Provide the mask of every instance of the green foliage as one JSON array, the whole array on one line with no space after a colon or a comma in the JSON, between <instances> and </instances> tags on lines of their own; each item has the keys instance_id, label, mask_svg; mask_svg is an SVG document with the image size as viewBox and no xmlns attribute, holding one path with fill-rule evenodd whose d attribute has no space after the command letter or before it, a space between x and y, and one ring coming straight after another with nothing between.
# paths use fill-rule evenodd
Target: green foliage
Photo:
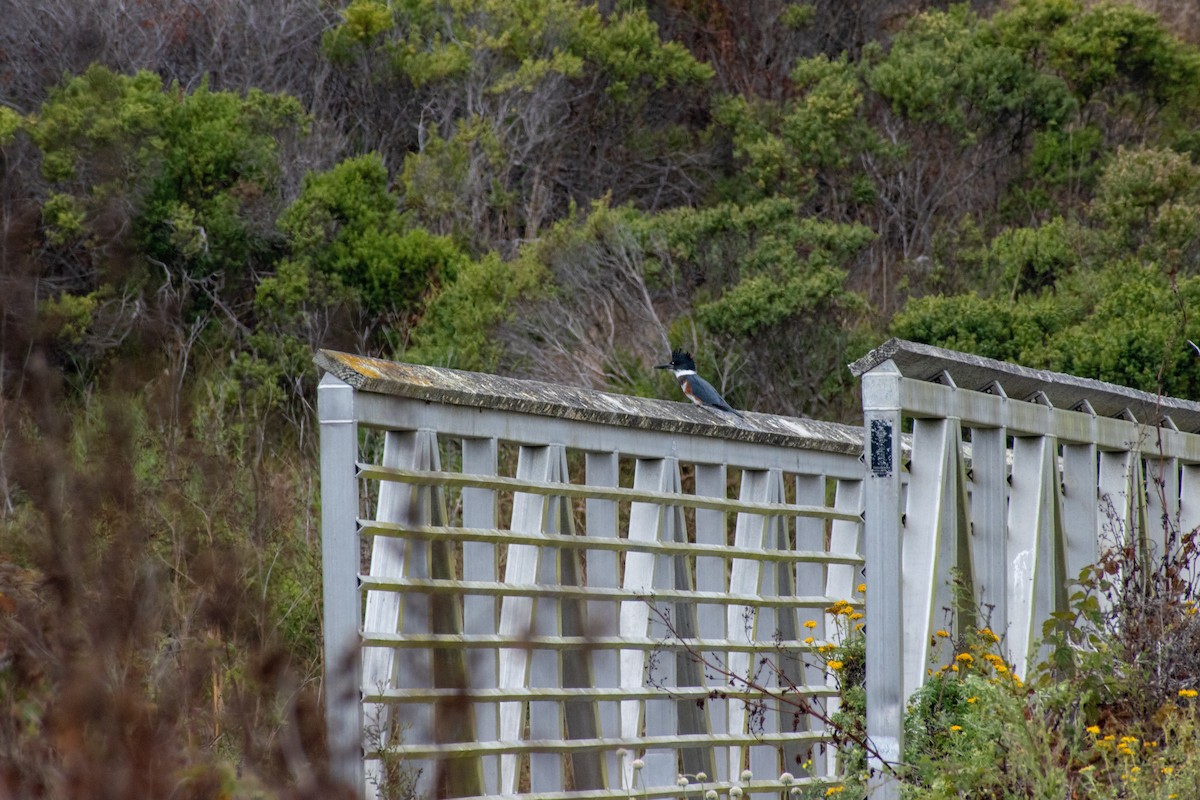
<instances>
[{"instance_id":1,"label":"green foliage","mask_svg":"<svg viewBox=\"0 0 1200 800\"><path fill-rule=\"evenodd\" d=\"M61 245L80 238L86 231L87 212L77 197L67 194L54 194L47 198L42 208L42 220L47 240L53 245Z\"/></svg>"},{"instance_id":2,"label":"green foliage","mask_svg":"<svg viewBox=\"0 0 1200 800\"><path fill-rule=\"evenodd\" d=\"M259 282L257 306L264 311L293 306L297 302L343 299L356 303L369 315L407 316L417 310L420 299L442 282L455 276L463 256L450 241L413 227L399 209L399 199L388 190L388 174L378 154L370 154L341 163L325 173L307 175L301 194L279 219L280 229L288 239L291 254L276 277Z\"/></svg>"},{"instance_id":3,"label":"green foliage","mask_svg":"<svg viewBox=\"0 0 1200 800\"><path fill-rule=\"evenodd\" d=\"M672 266L684 284L699 284L693 300L695 320L714 337L714 347L754 354L753 371L742 375L739 383L754 387L756 397L793 411L828 413L817 408L849 379L838 363L849 340L855 336L853 318L865 310L864 297L846 287L847 265L874 240L874 234L864 226L836 224L797 216L794 202L780 198L744 205L725 204L705 209L680 209L660 216L653 224ZM741 401L736 392L729 402Z\"/></svg>"},{"instance_id":4,"label":"green foliage","mask_svg":"<svg viewBox=\"0 0 1200 800\"><path fill-rule=\"evenodd\" d=\"M92 326L93 319L98 303L98 293L90 293L85 295L65 294L45 300L38 312L45 330L54 337L70 344L78 344L82 342L88 329Z\"/></svg>"},{"instance_id":5,"label":"green foliage","mask_svg":"<svg viewBox=\"0 0 1200 800\"><path fill-rule=\"evenodd\" d=\"M82 75L71 79L51 92L30 128L30 134L42 152L42 172L49 181L60 182L88 179L80 170L95 171L101 181L129 179L128 172L150 169L165 145L156 134L161 126L160 120L167 115L171 99L164 93L161 78L146 70L132 77L120 75L100 66L94 66Z\"/></svg>"},{"instance_id":6,"label":"green foliage","mask_svg":"<svg viewBox=\"0 0 1200 800\"><path fill-rule=\"evenodd\" d=\"M14 139L16 135L26 124L22 116L12 109L6 106L0 106L0 147L6 146Z\"/></svg>"},{"instance_id":7,"label":"green foliage","mask_svg":"<svg viewBox=\"0 0 1200 800\"><path fill-rule=\"evenodd\" d=\"M326 33L325 44L331 54L343 54L352 46L368 46L374 43L379 36L393 29L394 20L387 5L376 0L352 0L351 4L340 12L343 21L341 25Z\"/></svg>"},{"instance_id":8,"label":"green foliage","mask_svg":"<svg viewBox=\"0 0 1200 800\"><path fill-rule=\"evenodd\" d=\"M162 170L151 187L139 225L147 253L166 262L183 261L194 274L207 275L219 270L229 274L245 273L250 266L272 254L273 218L279 198L280 169L278 139L304 131L306 123L301 108L295 99L251 90L244 98L228 92L212 92L204 85L169 106L170 114L160 128L164 142ZM178 94L178 86L167 89Z\"/></svg>"},{"instance_id":9,"label":"green foliage","mask_svg":"<svg viewBox=\"0 0 1200 800\"><path fill-rule=\"evenodd\" d=\"M405 202L431 230L454 235L477 255L496 248L511 257L513 240L533 238L543 224L566 217L573 201L597 199L618 186L643 181L631 165L628 177L594 181L596 150L603 147L613 160L660 163L677 159L681 148L695 148L695 142L654 105L656 95L669 91L694 92L698 102L704 102L700 91L713 72L678 43L664 41L644 8L628 6L603 14L596 4L562 0L470 0L466 2L412 0L391 4L392 25L369 24L373 39L363 34L364 22L351 27L350 19L378 15L378 5L356 2L345 13L346 22L325 37L330 56L347 65L355 55L383 64L387 75L363 77L376 82L386 76L411 93L422 109L416 148L396 155L404 160L403 179Z\"/></svg>"},{"instance_id":10,"label":"green foliage","mask_svg":"<svg viewBox=\"0 0 1200 800\"><path fill-rule=\"evenodd\" d=\"M488 92L531 91L551 77L580 78L587 69L603 79L611 96L622 96L644 81L647 88L660 88L670 82L704 80L712 74L680 45L659 40L657 29L643 8L624 8L605 18L596 6L561 0L528 0L519 3L479 0L462 3L447 3L412 0L391 5L392 20L383 20L383 5L367 0L355 0L343 13L344 23L327 35L326 45L341 54L352 43L364 46L383 33L397 30L399 37L384 44L396 69L419 87L465 77L470 64L483 60L496 69L487 86Z\"/></svg>"},{"instance_id":11,"label":"green foliage","mask_svg":"<svg viewBox=\"0 0 1200 800\"><path fill-rule=\"evenodd\" d=\"M1173 285L1158 271L1135 265L1117 265L1098 274L1079 276L1057 293L1047 292L1018 302L967 295L922 298L912 302L893 320L892 331L898 336L1035 367L1041 367L1176 396L1192 396L1200 386L1200 370L1185 340L1200 335L1200 328L1185 311L1200 298L1200 282L1193 277Z\"/></svg>"},{"instance_id":12,"label":"green foliage","mask_svg":"<svg viewBox=\"0 0 1200 800\"><path fill-rule=\"evenodd\" d=\"M1029 157L1025 166L1026 176L1011 188L1010 197L1006 199L1006 208L1015 215L1019 207L1036 214L1061 213L1062 208L1077 208L1082 198L1089 195L1101 171L1105 155L1102 131L1095 125L1070 124L1061 128L1042 129L1034 132Z\"/></svg>"},{"instance_id":13,"label":"green foliage","mask_svg":"<svg viewBox=\"0 0 1200 800\"><path fill-rule=\"evenodd\" d=\"M1051 3L1023 0L1011 15L997 18L1002 34L1043 51L1048 65L1061 75L1082 102L1101 96L1107 102L1133 101L1141 108L1165 105L1176 100L1193 99L1200 66L1195 51L1175 38L1157 17L1130 4L1107 2L1086 5L1078 0L1057 0Z\"/></svg>"},{"instance_id":14,"label":"green foliage","mask_svg":"<svg viewBox=\"0 0 1200 800\"><path fill-rule=\"evenodd\" d=\"M920 800L964 797L1182 798L1192 796L1200 785L1200 761L1192 744L1200 726L1200 705L1194 685L1200 630L1196 593L1191 577L1199 554L1197 532L1164 531L1167 548L1151 555L1144 542L1155 520L1146 519L1134 530L1124 530L1125 544L1105 549L1097 563L1082 570L1066 609L1044 623L1043 661L1031 666L1028 685L1015 678L991 629L962 631L956 639L946 630L935 635L955 643L955 654L910 700L905 724L907 773L904 796Z\"/></svg>"},{"instance_id":15,"label":"green foliage","mask_svg":"<svg viewBox=\"0 0 1200 800\"><path fill-rule=\"evenodd\" d=\"M704 82L712 78L712 69L697 60L680 44L659 38L657 25L650 19L647 10L631 5L605 20L595 6L584 6L578 19L577 28L569 40L568 49L596 65L605 83L605 92L614 99L629 101L636 94L646 90L662 89L668 86ZM531 3L533 14L545 13L537 7L539 3ZM563 3L570 8L575 3Z\"/></svg>"},{"instance_id":16,"label":"green foliage","mask_svg":"<svg viewBox=\"0 0 1200 800\"><path fill-rule=\"evenodd\" d=\"M89 314L70 313L70 323L59 325L49 317L41 329L49 336L64 334L57 351L85 375L100 356L135 338L129 334L146 320L128 314L126 309L150 307L186 341L196 341L215 307L239 307L252 296L251 281L275 257L278 241L274 223L281 190L279 140L302 131L307 122L297 101L251 89L245 96L208 90L206 82L190 93L146 71L128 77L96 65L52 91L27 128L40 154L42 173L48 185L41 201L43 247L37 262L56 304L42 304L42 312L61 318L63 310L90 303Z\"/></svg>"},{"instance_id":17,"label":"green foliage","mask_svg":"<svg viewBox=\"0 0 1200 800\"><path fill-rule=\"evenodd\" d=\"M846 169L857 154L874 146L876 136L863 117L864 90L856 69L844 58L835 61L819 56L801 61L792 72L798 96L781 106L738 96L728 99L718 110L718 119L730 129L735 156L746 163L741 179L748 180L758 193L783 194L805 200L817 191L819 171Z\"/></svg>"},{"instance_id":18,"label":"green foliage","mask_svg":"<svg viewBox=\"0 0 1200 800\"><path fill-rule=\"evenodd\" d=\"M1175 286L1157 270L1132 264L1114 266L1093 279L1094 304L1086 318L1055 333L1046 350L1043 363L1050 368L1155 392L1185 397L1192 396L1200 386L1200 369L1185 340L1200 335L1200 326L1186 313L1200 298L1200 277L1183 280Z\"/></svg>"},{"instance_id":19,"label":"green foliage","mask_svg":"<svg viewBox=\"0 0 1200 800\"><path fill-rule=\"evenodd\" d=\"M518 259L509 263L493 253L463 265L456 280L432 298L421 321L413 331L411 348L405 352L405 358L418 362L481 371L495 370L505 349L494 337L495 327L512 318L516 301L537 292L545 286L546 274L544 266L532 259Z\"/></svg>"},{"instance_id":20,"label":"green foliage","mask_svg":"<svg viewBox=\"0 0 1200 800\"><path fill-rule=\"evenodd\" d=\"M490 174L504 169L504 148L494 131L479 118L460 122L450 137L443 137L435 131L431 131L421 152L411 154L405 158L399 180L406 206L430 227L469 242L474 238L465 228L469 219L464 215L463 198L470 193L478 169ZM502 191L498 185L492 184L478 209L472 209L471 220L481 216L485 204L506 207L514 201L511 193Z\"/></svg>"},{"instance_id":21,"label":"green foliage","mask_svg":"<svg viewBox=\"0 0 1200 800\"><path fill-rule=\"evenodd\" d=\"M1060 279L1070 274L1076 263L1078 252L1072 238L1072 230L1061 217L1057 217L1036 228L1015 228L1000 233L991 243L992 255L1002 275L1005 284L1012 287L1010 296L1015 297L1054 287Z\"/></svg>"},{"instance_id":22,"label":"green foliage","mask_svg":"<svg viewBox=\"0 0 1200 800\"><path fill-rule=\"evenodd\" d=\"M257 325L215 390L228 408L251 409L258 415L299 407L312 394L316 378L310 365L313 348L331 346L375 355L403 345L414 323L423 313L426 300L458 275L466 259L452 241L413 226L388 187L389 176L378 154L370 154L342 162L326 172L307 175L300 195L279 218L279 229L287 239L289 255L278 262L275 271L258 282L255 294Z\"/></svg>"},{"instance_id":23,"label":"green foliage","mask_svg":"<svg viewBox=\"0 0 1200 800\"><path fill-rule=\"evenodd\" d=\"M965 795L984 797L1032 796L1037 797L1067 797L1070 780L1060 761L1062 744L1038 719L1047 710L1038 699L1025 700L1006 682L983 676L976 670L965 670L964 674L944 673L933 676L911 700L905 723L907 759L912 770L906 782L905 797L927 800L956 798Z\"/></svg>"},{"instance_id":24,"label":"green foliage","mask_svg":"<svg viewBox=\"0 0 1200 800\"><path fill-rule=\"evenodd\" d=\"M1168 234L1168 241L1180 239L1180 232L1175 224L1175 204L1182 203L1192 207L1200 197L1200 171L1187 156L1168 150L1141 149L1135 150L1120 149L1101 176L1090 210L1096 221L1104 225L1119 247L1132 249L1148 243L1157 235ZM1195 227L1182 231L1185 240L1195 237ZM1164 211L1168 219L1160 218Z\"/></svg>"},{"instance_id":25,"label":"green foliage","mask_svg":"<svg viewBox=\"0 0 1200 800\"><path fill-rule=\"evenodd\" d=\"M901 35L897 36L890 51L868 70L865 80L899 115L916 122L942 124L964 143L995 132L1004 132L1015 138L1028 134L1033 127L1056 127L1067 121L1076 110L1075 102L1063 80L1040 69L1027 52L998 36L996 28L1003 29L1004 11L997 14L994 22L981 20L965 4L953 7L949 12L929 12L917 16Z\"/></svg>"},{"instance_id":26,"label":"green foliage","mask_svg":"<svg viewBox=\"0 0 1200 800\"><path fill-rule=\"evenodd\" d=\"M97 65L53 91L29 129L41 151L43 174L59 189L56 208L73 201L76 222L70 231L111 238L106 228L114 204L128 204L139 244L149 256L170 264L181 263L192 273L204 276L218 269L239 273L247 271L253 257L269 247L271 216L269 209L280 178L277 137L304 129L304 116L296 100L253 90L246 96L210 91L205 84L188 94L178 86L165 87L159 77L148 71L125 77ZM78 225L77 216L86 210L87 226Z\"/></svg>"},{"instance_id":27,"label":"green foliage","mask_svg":"<svg viewBox=\"0 0 1200 800\"><path fill-rule=\"evenodd\" d=\"M1200 366L1185 341L1200 336L1200 330L1190 313L1200 294L1200 227L1193 210L1200 207L1200 175L1190 160L1171 151L1120 149L1098 178L1089 217L1076 225L1057 218L1037 227L1009 229L992 240L985 260L1003 275L1008 297L966 295L915 299L893 320L892 329L897 336L1167 394L1192 397L1200 388Z\"/></svg>"}]
</instances>

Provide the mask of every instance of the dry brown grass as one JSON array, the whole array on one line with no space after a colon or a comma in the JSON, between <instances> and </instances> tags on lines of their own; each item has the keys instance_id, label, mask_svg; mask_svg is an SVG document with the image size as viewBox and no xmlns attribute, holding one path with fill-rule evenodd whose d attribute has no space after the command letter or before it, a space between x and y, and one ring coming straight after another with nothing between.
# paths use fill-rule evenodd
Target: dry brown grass
<instances>
[{"instance_id":1,"label":"dry brown grass","mask_svg":"<svg viewBox=\"0 0 1200 800\"><path fill-rule=\"evenodd\" d=\"M188 428L173 438L178 448L167 458L161 426L166 417L140 395L147 376L127 375L111 384L136 387L95 389L86 397L68 395L57 372L33 349L20 388L0 400L3 506L0 519L0 798L238 797L335 797L349 794L333 785L327 773L320 696L319 634L315 624L319 582L306 593L290 585L304 577L300 543L293 541L297 520L309 512L287 471L262 458L255 463ZM308 605L309 616L297 615L296 605ZM292 618L280 611L290 602Z\"/></svg>"}]
</instances>

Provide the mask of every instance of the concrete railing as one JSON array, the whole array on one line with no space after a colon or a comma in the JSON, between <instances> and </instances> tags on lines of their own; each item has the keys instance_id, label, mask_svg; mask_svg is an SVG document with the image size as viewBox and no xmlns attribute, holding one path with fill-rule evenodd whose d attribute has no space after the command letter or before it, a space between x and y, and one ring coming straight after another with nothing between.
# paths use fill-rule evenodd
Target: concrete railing
<instances>
[{"instance_id":1,"label":"concrete railing","mask_svg":"<svg viewBox=\"0 0 1200 800\"><path fill-rule=\"evenodd\" d=\"M316 361L327 373L320 386L325 621L329 724L333 755L342 775L373 796L381 783L418 777L416 789L439 796L642 797L680 796L679 776L705 774L704 790L742 787L747 795L778 796L780 773L793 772L799 784L836 778L829 733L819 721L837 708L836 685L810 656L830 623L824 610L839 599L861 603L862 433L858 428L751 413L743 420L688 405L323 352ZM803 698L820 713L813 716L762 704L783 691Z\"/></svg>"},{"instance_id":2,"label":"concrete railing","mask_svg":"<svg viewBox=\"0 0 1200 800\"><path fill-rule=\"evenodd\" d=\"M905 700L925 682L927 670L953 657L951 638L934 636L937 629L981 621L970 617L976 609L986 609L1005 656L1021 678L1036 655L1042 623L1067 606L1068 581L1097 559L1101 548L1133 542L1160 557L1179 535L1200 525L1200 423L1200 404L1062 374L1031 369L910 342L891 340L850 367L861 378L866 436L865 553L867 566L867 730L883 759L900 760ZM976 606L958 621L951 595L951 577L957 577ZM898 798L897 786L881 781L871 797ZM902 452L901 431L909 432Z\"/></svg>"},{"instance_id":3,"label":"concrete railing","mask_svg":"<svg viewBox=\"0 0 1200 800\"><path fill-rule=\"evenodd\" d=\"M1200 518L1200 404L894 340L850 366L862 381L865 428L749 413L744 420L688 405L323 352L315 360L327 373L320 386L325 620L330 739L340 773L372 795L381 782L421 773L416 788L443 796L660 797L685 795L676 778L705 772L706 788L779 796L778 773L787 770L809 783L839 779L823 717L837 706L835 681L812 655L805 622L818 643L833 632L827 606L838 600L862 603L857 589L865 573L867 722L876 762L901 760L904 702L925 680L927 669L953 657L951 638L932 635L939 628L981 624L970 608L956 610L949 584L955 575L988 620L1007 659L1021 676L1037 651L1041 623L1066 605L1067 583L1107 545L1131 542L1160 553ZM763 703L785 690L804 696L816 713L797 715ZM871 797L895 799L899 787L877 777Z\"/></svg>"}]
</instances>

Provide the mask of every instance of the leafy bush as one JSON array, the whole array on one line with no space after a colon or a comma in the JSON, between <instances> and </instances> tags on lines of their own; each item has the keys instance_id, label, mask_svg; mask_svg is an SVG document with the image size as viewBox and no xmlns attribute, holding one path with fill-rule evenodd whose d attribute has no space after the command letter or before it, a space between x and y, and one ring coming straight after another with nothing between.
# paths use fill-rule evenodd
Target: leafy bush
<instances>
[{"instance_id":1,"label":"leafy bush","mask_svg":"<svg viewBox=\"0 0 1200 800\"><path fill-rule=\"evenodd\" d=\"M431 231L453 235L479 257L492 249L510 257L517 241L534 238L545 225L567 218L575 204L592 202L611 192L620 203L641 192L650 176L673 176L659 184L670 198L696 195L678 180L692 173L687 154L701 148L692 112L677 105L681 94L702 108L708 102L703 89L713 72L678 43L663 40L646 9L624 5L604 14L597 5L569 0L434 2L384 4L359 0L344 10L344 23L326 34L325 47L335 61L348 69L361 60L379 66L356 74L355 82L394 81L398 91L414 99L414 114L421 114L415 143L389 155L402 161L406 201ZM676 101L661 102L671 92Z\"/></svg>"},{"instance_id":2,"label":"leafy bush","mask_svg":"<svg viewBox=\"0 0 1200 800\"><path fill-rule=\"evenodd\" d=\"M906 759L911 766L904 796L914 798L983 797L1188 798L1200 788L1200 764L1193 747L1200 725L1196 678L1200 671L1200 618L1192 575L1198 563L1197 531L1181 536L1169 532L1165 553L1154 553L1132 532L1120 532L1128 541L1106 550L1098 563L1083 570L1068 611L1056 614L1045 624L1044 660L1031 668L1028 686L1016 678L997 647L1000 641L990 630L966 631L955 640L947 630L937 634L955 642L955 654L911 700L906 721Z\"/></svg>"},{"instance_id":3,"label":"leafy bush","mask_svg":"<svg viewBox=\"0 0 1200 800\"><path fill-rule=\"evenodd\" d=\"M259 282L256 301L259 311L271 315L294 313L299 303L351 303L372 317L383 317L393 326L419 312L421 302L445 281L453 281L464 258L452 242L415 226L401 211L399 199L388 190L388 175L381 159L376 153L344 161L327 172L307 175L300 195L279 219L280 230L288 237L290 256L280 268L280 274Z\"/></svg>"},{"instance_id":4,"label":"leafy bush","mask_svg":"<svg viewBox=\"0 0 1200 800\"><path fill-rule=\"evenodd\" d=\"M41 160L41 184L29 186L23 202L41 207L40 234L11 242L12 253L28 257L35 284L13 275L16 287L34 287L41 309L39 324L42 336L59 338L54 353L82 386L102 368L103 358L126 343L171 342L184 351L193 348L215 316L240 325L258 274L276 258L279 240L274 221L283 199L280 142L304 132L307 119L295 99L252 90L245 95L210 91L205 82L190 92L147 71L127 77L95 65L84 74L66 79L22 125ZM67 308L88 313L61 314Z\"/></svg>"}]
</instances>

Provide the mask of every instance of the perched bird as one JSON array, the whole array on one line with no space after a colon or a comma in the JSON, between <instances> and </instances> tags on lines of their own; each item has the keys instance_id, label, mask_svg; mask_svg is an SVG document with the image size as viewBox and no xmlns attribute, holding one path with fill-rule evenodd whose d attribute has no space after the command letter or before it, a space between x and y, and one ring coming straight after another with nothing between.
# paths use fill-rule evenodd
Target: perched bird
<instances>
[{"instance_id":1,"label":"perched bird","mask_svg":"<svg viewBox=\"0 0 1200 800\"><path fill-rule=\"evenodd\" d=\"M670 363L656 366L656 369L668 369L672 370L684 393L694 404L714 408L732 413L740 418L744 418L742 414L730 406L721 396L712 385L696 374L694 361L688 351L674 350Z\"/></svg>"}]
</instances>

